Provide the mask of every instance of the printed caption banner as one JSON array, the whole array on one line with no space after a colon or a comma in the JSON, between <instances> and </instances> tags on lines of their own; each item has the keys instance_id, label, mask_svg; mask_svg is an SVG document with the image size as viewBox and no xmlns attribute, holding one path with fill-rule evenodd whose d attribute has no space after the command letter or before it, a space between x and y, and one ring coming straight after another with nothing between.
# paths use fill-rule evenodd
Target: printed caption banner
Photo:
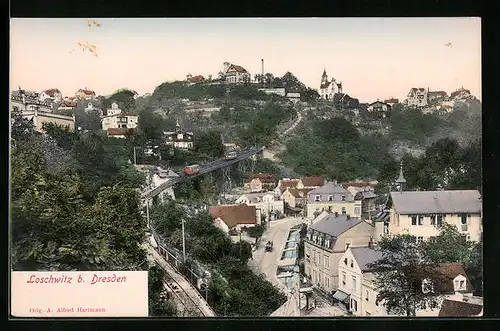
<instances>
[{"instance_id":1,"label":"printed caption banner","mask_svg":"<svg viewBox=\"0 0 500 331\"><path fill-rule=\"evenodd\" d=\"M11 315L17 317L148 317L148 271L121 271L79 272L31 272L11 272Z\"/></svg>"}]
</instances>

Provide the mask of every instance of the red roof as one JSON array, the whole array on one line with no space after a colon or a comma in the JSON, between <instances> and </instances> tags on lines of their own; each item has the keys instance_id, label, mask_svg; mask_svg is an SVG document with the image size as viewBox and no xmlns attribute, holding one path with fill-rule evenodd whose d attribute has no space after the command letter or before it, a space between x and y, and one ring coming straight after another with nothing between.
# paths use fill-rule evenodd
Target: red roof
<instances>
[{"instance_id":1,"label":"red roof","mask_svg":"<svg viewBox=\"0 0 500 331\"><path fill-rule=\"evenodd\" d=\"M62 106L69 107L75 107L77 106L77 102L76 101L68 100L63 100L62 102Z\"/></svg>"},{"instance_id":2,"label":"red roof","mask_svg":"<svg viewBox=\"0 0 500 331\"><path fill-rule=\"evenodd\" d=\"M187 79L188 81L193 83L200 82L204 81L206 79L203 76L199 75L195 76L194 76Z\"/></svg>"},{"instance_id":3,"label":"red roof","mask_svg":"<svg viewBox=\"0 0 500 331\"><path fill-rule=\"evenodd\" d=\"M243 73L247 73L247 70L242 67L242 66L231 64L231 65L228 69L228 71L232 69L233 69L238 72Z\"/></svg>"},{"instance_id":4,"label":"red roof","mask_svg":"<svg viewBox=\"0 0 500 331\"><path fill-rule=\"evenodd\" d=\"M134 131L134 129L126 128L108 128L107 131L108 136L112 136L123 135L132 134Z\"/></svg>"},{"instance_id":5,"label":"red roof","mask_svg":"<svg viewBox=\"0 0 500 331\"><path fill-rule=\"evenodd\" d=\"M258 173L260 174L255 174L248 176L246 182L249 182L254 179L258 179L262 182L261 183L271 184L270 183L274 184L276 180L275 181L275 177L268 173Z\"/></svg>"},{"instance_id":6,"label":"red roof","mask_svg":"<svg viewBox=\"0 0 500 331\"><path fill-rule=\"evenodd\" d=\"M325 181L324 177L320 176L311 176L309 177L305 177L301 179L302 183L305 187L309 187L316 186L320 187L324 185L325 185Z\"/></svg>"},{"instance_id":7,"label":"red roof","mask_svg":"<svg viewBox=\"0 0 500 331\"><path fill-rule=\"evenodd\" d=\"M451 93L450 97L453 98L458 95L462 93L465 93L470 94L470 91L467 89L462 88L456 91Z\"/></svg>"},{"instance_id":8,"label":"red roof","mask_svg":"<svg viewBox=\"0 0 500 331\"><path fill-rule=\"evenodd\" d=\"M280 184L280 187L283 188L296 188L299 182L299 180L282 180Z\"/></svg>"},{"instance_id":9,"label":"red roof","mask_svg":"<svg viewBox=\"0 0 500 331\"><path fill-rule=\"evenodd\" d=\"M223 220L226 225L230 228L232 228L239 224L257 224L256 215L256 206L249 206L245 204L241 204L239 205L224 205L212 207L209 208L209 212L214 219L219 218Z\"/></svg>"},{"instance_id":10,"label":"red roof","mask_svg":"<svg viewBox=\"0 0 500 331\"><path fill-rule=\"evenodd\" d=\"M58 94L62 93L57 89L49 89L45 91L44 92L51 97L54 97L56 93L60 93Z\"/></svg>"},{"instance_id":11,"label":"red roof","mask_svg":"<svg viewBox=\"0 0 500 331\"><path fill-rule=\"evenodd\" d=\"M90 90L84 89L79 89L78 92L82 92L87 95L91 95L96 93L95 92Z\"/></svg>"}]
</instances>

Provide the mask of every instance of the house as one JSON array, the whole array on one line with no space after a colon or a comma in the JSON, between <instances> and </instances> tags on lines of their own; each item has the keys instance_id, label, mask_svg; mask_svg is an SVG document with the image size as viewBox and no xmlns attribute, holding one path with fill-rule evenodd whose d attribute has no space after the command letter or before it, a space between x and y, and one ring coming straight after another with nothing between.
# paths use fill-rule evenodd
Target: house
<instances>
[{"instance_id":1,"label":"house","mask_svg":"<svg viewBox=\"0 0 500 331\"><path fill-rule=\"evenodd\" d=\"M321 81L319 89L319 94L321 99L328 100L333 100L336 89L335 79L333 77L331 81L330 81L326 72L325 68L321 78Z\"/></svg>"},{"instance_id":2,"label":"house","mask_svg":"<svg viewBox=\"0 0 500 331\"><path fill-rule=\"evenodd\" d=\"M376 200L377 196L373 188L364 188L363 191L358 192L354 196L355 201L361 201L361 218L365 220L371 220L376 213L377 212L376 207Z\"/></svg>"},{"instance_id":3,"label":"house","mask_svg":"<svg viewBox=\"0 0 500 331\"><path fill-rule=\"evenodd\" d=\"M284 192L281 194L280 199L283 200L284 204L289 207L296 208L304 208L307 203L308 193L314 188L304 188L300 189L294 188L286 188Z\"/></svg>"},{"instance_id":4,"label":"house","mask_svg":"<svg viewBox=\"0 0 500 331\"><path fill-rule=\"evenodd\" d=\"M54 89L49 89L42 92L39 97L40 100L44 101L48 99L49 99L53 102L58 103L62 101L63 99L62 94L58 89L52 88Z\"/></svg>"},{"instance_id":5,"label":"house","mask_svg":"<svg viewBox=\"0 0 500 331\"><path fill-rule=\"evenodd\" d=\"M235 204L246 204L250 206L255 206L257 211L257 220L260 225L261 216L266 218L268 220L273 218L277 214L284 214L284 206L283 201L278 198L275 194L275 192L271 192L255 193L247 193L242 195L235 200Z\"/></svg>"},{"instance_id":6,"label":"house","mask_svg":"<svg viewBox=\"0 0 500 331\"><path fill-rule=\"evenodd\" d=\"M260 173L251 175L250 175L245 179L244 188L248 189L252 192L260 192L274 188L275 182L275 177L270 174L266 173Z\"/></svg>"},{"instance_id":7,"label":"house","mask_svg":"<svg viewBox=\"0 0 500 331\"><path fill-rule=\"evenodd\" d=\"M450 94L450 99L466 99L470 97L471 95L470 90L466 89L465 90L462 86L461 88L455 91Z\"/></svg>"},{"instance_id":8,"label":"house","mask_svg":"<svg viewBox=\"0 0 500 331\"><path fill-rule=\"evenodd\" d=\"M440 191L410 191L392 192L385 206L389 211L389 220L388 229L390 234L407 234L415 236L418 242L425 240L438 235L440 231L438 227L444 222L455 225L460 233L469 240L474 241L479 241L482 233L482 204L480 192L476 190L444 190Z\"/></svg>"},{"instance_id":9,"label":"house","mask_svg":"<svg viewBox=\"0 0 500 331\"><path fill-rule=\"evenodd\" d=\"M434 104L439 103L446 100L448 97L447 93L444 91L429 91L428 94L428 99L429 103Z\"/></svg>"},{"instance_id":10,"label":"house","mask_svg":"<svg viewBox=\"0 0 500 331\"><path fill-rule=\"evenodd\" d=\"M108 137L119 138L125 138L128 136L136 134L134 129L126 128L107 128L106 131Z\"/></svg>"},{"instance_id":11,"label":"house","mask_svg":"<svg viewBox=\"0 0 500 331\"><path fill-rule=\"evenodd\" d=\"M246 229L246 228L255 226L257 224L256 210L256 206L249 206L245 204L238 205L221 205L209 208L209 212L214 219L214 224L221 229L227 234L234 229L239 232Z\"/></svg>"},{"instance_id":12,"label":"house","mask_svg":"<svg viewBox=\"0 0 500 331\"><path fill-rule=\"evenodd\" d=\"M392 108L394 105L399 103L399 99L395 98L391 98L384 101L384 103L388 104Z\"/></svg>"},{"instance_id":13,"label":"house","mask_svg":"<svg viewBox=\"0 0 500 331\"><path fill-rule=\"evenodd\" d=\"M282 195L287 188L296 188L300 189L304 188L302 182L298 179L282 178L284 179L279 180L277 185L275 189L276 194L281 195Z\"/></svg>"},{"instance_id":14,"label":"house","mask_svg":"<svg viewBox=\"0 0 500 331\"><path fill-rule=\"evenodd\" d=\"M422 88L411 88L407 96L407 106L423 107L427 106L428 102L428 89Z\"/></svg>"},{"instance_id":15,"label":"house","mask_svg":"<svg viewBox=\"0 0 500 331\"><path fill-rule=\"evenodd\" d=\"M361 217L361 201L355 201L352 194L341 186L334 182L330 182L319 188L314 189L308 193L307 210L307 217L311 219L320 214L322 210L327 210L330 212L336 212L340 214L348 214L354 217Z\"/></svg>"},{"instance_id":16,"label":"house","mask_svg":"<svg viewBox=\"0 0 500 331\"><path fill-rule=\"evenodd\" d=\"M66 100L62 100L58 108L56 109L61 110L72 110L76 108L77 106L77 102L73 100L65 99Z\"/></svg>"},{"instance_id":17,"label":"house","mask_svg":"<svg viewBox=\"0 0 500 331\"><path fill-rule=\"evenodd\" d=\"M75 97L80 100L91 100L95 99L96 95L97 94L93 91L86 88L84 89L80 89L75 93Z\"/></svg>"},{"instance_id":18,"label":"house","mask_svg":"<svg viewBox=\"0 0 500 331\"><path fill-rule=\"evenodd\" d=\"M363 221L359 218L331 213L314 224L309 226L304 244L305 254L305 262L304 271L311 281L313 286L329 294L333 294L338 287L338 267L340 258L349 247L367 246L371 240L373 229L372 225Z\"/></svg>"},{"instance_id":19,"label":"house","mask_svg":"<svg viewBox=\"0 0 500 331\"><path fill-rule=\"evenodd\" d=\"M433 272L438 282L432 285L437 296L437 304L430 307L424 305L417 308L416 313L416 317L437 317L445 300L458 300L456 299L466 300L475 298L472 294L474 289L468 278L462 265L458 263L442 263L437 266ZM377 301L378 291L375 287L374 283L376 276L374 272L363 273L362 292L362 305L361 316L387 316L389 315L383 303Z\"/></svg>"},{"instance_id":20,"label":"house","mask_svg":"<svg viewBox=\"0 0 500 331\"><path fill-rule=\"evenodd\" d=\"M368 190L374 190L376 186L375 182L374 182L354 181L356 182L347 182L341 183L341 186L347 190L354 196L358 193L361 192Z\"/></svg>"},{"instance_id":21,"label":"house","mask_svg":"<svg viewBox=\"0 0 500 331\"><path fill-rule=\"evenodd\" d=\"M363 275L372 271L370 265L383 257L382 251L376 249L372 246L372 242L369 242L369 245L364 247L349 247L346 251L340 258L338 264L339 281L338 286L338 290L333 295L334 304L338 305L344 310L351 313L356 316L367 316L379 314L385 314L385 312L378 312L377 308L369 307L364 307L365 303L375 305L376 297L371 293L374 289L368 288L363 289Z\"/></svg>"},{"instance_id":22,"label":"house","mask_svg":"<svg viewBox=\"0 0 500 331\"><path fill-rule=\"evenodd\" d=\"M290 92L291 93L287 93L286 96L288 99L294 103L296 103L300 101L300 97L301 97L300 93Z\"/></svg>"},{"instance_id":23,"label":"house","mask_svg":"<svg viewBox=\"0 0 500 331\"><path fill-rule=\"evenodd\" d=\"M67 116L56 114L50 112L38 110L39 109L29 110L22 111L22 117L32 121L34 125L35 130L39 132L43 132L43 123L51 123L62 126L67 127L71 130L75 130L75 119L74 115L72 116Z\"/></svg>"},{"instance_id":24,"label":"house","mask_svg":"<svg viewBox=\"0 0 500 331\"><path fill-rule=\"evenodd\" d=\"M243 83L252 81L251 80L251 76L250 74L246 69L241 66L229 63L230 62L225 62L223 65L223 70L222 72L226 83L235 84Z\"/></svg>"},{"instance_id":25,"label":"house","mask_svg":"<svg viewBox=\"0 0 500 331\"><path fill-rule=\"evenodd\" d=\"M311 176L309 177L305 177L299 180L301 181L297 184L298 189L299 188L318 188L324 186L326 182L325 181L324 177L320 176Z\"/></svg>"},{"instance_id":26,"label":"house","mask_svg":"<svg viewBox=\"0 0 500 331\"><path fill-rule=\"evenodd\" d=\"M441 306L438 316L441 317L477 317L482 316L483 310L483 302L482 298L478 297L469 297L465 296L461 298L448 298L444 300Z\"/></svg>"},{"instance_id":27,"label":"house","mask_svg":"<svg viewBox=\"0 0 500 331\"><path fill-rule=\"evenodd\" d=\"M99 108L94 107L94 106L90 101L87 105L86 109L85 107L85 112L90 113L96 113L100 116L103 116L103 113L101 109ZM110 115L109 109L108 111L108 115Z\"/></svg>"},{"instance_id":28,"label":"house","mask_svg":"<svg viewBox=\"0 0 500 331\"><path fill-rule=\"evenodd\" d=\"M190 85L198 83L201 83L205 81L205 78L203 76L199 75L193 76L190 74L188 74L186 80L186 82Z\"/></svg>"},{"instance_id":29,"label":"house","mask_svg":"<svg viewBox=\"0 0 500 331\"><path fill-rule=\"evenodd\" d=\"M174 178L179 177L179 175L173 171L169 169L164 169L160 167L157 167L154 172L151 173L149 180L151 184L151 188L155 188L168 181ZM164 201L166 196L170 197L171 199L175 200L175 194L172 186L167 189L161 192L158 196L160 201Z\"/></svg>"},{"instance_id":30,"label":"house","mask_svg":"<svg viewBox=\"0 0 500 331\"><path fill-rule=\"evenodd\" d=\"M380 101L376 101L368 105L367 110L370 113L374 114L378 114L383 117L386 117L386 114L391 111L391 106L388 104Z\"/></svg>"},{"instance_id":31,"label":"house","mask_svg":"<svg viewBox=\"0 0 500 331\"><path fill-rule=\"evenodd\" d=\"M101 120L102 125L102 129L108 131L108 135L109 133L108 129L135 129L138 125L138 119L139 119L138 115L127 113L123 113L121 109L118 107L117 103L113 102L110 109L107 110L107 115L103 116ZM93 108L92 104L88 105ZM117 131L111 131L114 132L119 132Z\"/></svg>"},{"instance_id":32,"label":"house","mask_svg":"<svg viewBox=\"0 0 500 331\"><path fill-rule=\"evenodd\" d=\"M184 130L180 124L177 120L175 131L171 132L163 132L164 137L166 146L167 145L174 147L172 148L188 150L194 148L194 136L193 132L189 132Z\"/></svg>"}]
</instances>

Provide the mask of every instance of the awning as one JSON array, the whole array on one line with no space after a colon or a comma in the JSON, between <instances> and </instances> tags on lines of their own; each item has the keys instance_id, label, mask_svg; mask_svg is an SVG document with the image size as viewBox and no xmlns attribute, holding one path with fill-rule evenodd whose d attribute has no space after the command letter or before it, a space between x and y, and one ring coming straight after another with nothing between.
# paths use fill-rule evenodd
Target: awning
<instances>
[{"instance_id":1,"label":"awning","mask_svg":"<svg viewBox=\"0 0 500 331\"><path fill-rule=\"evenodd\" d=\"M343 302L347 302L350 295L344 292L339 290L340 291L336 291L333 295L333 298L339 301Z\"/></svg>"}]
</instances>

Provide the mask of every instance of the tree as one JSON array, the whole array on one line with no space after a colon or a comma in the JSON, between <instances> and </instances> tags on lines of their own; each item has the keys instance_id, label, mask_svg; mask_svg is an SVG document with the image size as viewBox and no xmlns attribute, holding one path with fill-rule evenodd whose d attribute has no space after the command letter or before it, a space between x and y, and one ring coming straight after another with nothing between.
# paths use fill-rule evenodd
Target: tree
<instances>
[{"instance_id":1,"label":"tree","mask_svg":"<svg viewBox=\"0 0 500 331\"><path fill-rule=\"evenodd\" d=\"M265 230L265 227L259 224L249 228L248 231L248 235L251 237L256 239L257 240L261 237Z\"/></svg>"},{"instance_id":2,"label":"tree","mask_svg":"<svg viewBox=\"0 0 500 331\"><path fill-rule=\"evenodd\" d=\"M199 158L221 158L224 154L224 146L222 142L220 132L214 131L207 131L209 132L204 132L196 136L194 140L194 150Z\"/></svg>"},{"instance_id":3,"label":"tree","mask_svg":"<svg viewBox=\"0 0 500 331\"><path fill-rule=\"evenodd\" d=\"M161 267L154 265L149 268L148 275L148 284L149 312L149 316L154 317L163 317L167 316L169 317L177 315L177 309L175 305L169 298L169 296L164 287L164 282L165 272Z\"/></svg>"},{"instance_id":4,"label":"tree","mask_svg":"<svg viewBox=\"0 0 500 331\"><path fill-rule=\"evenodd\" d=\"M439 293L436 293L434 284L438 284L443 281L443 276L437 270L437 264L432 261L423 253L420 245L416 243L414 237L407 235L396 235L394 238L384 237L379 243L382 254L380 259L368 265L375 274L374 284L378 290L377 301L382 302L389 313L399 315L416 316L416 312L422 305L435 306L439 297Z\"/></svg>"},{"instance_id":5,"label":"tree","mask_svg":"<svg viewBox=\"0 0 500 331\"><path fill-rule=\"evenodd\" d=\"M308 88L302 92L301 95L301 101L310 103L315 101L319 99L319 94L316 90L311 88Z\"/></svg>"},{"instance_id":6,"label":"tree","mask_svg":"<svg viewBox=\"0 0 500 331\"><path fill-rule=\"evenodd\" d=\"M147 110L146 110L139 113L139 121L138 125L139 133L147 140L153 140L162 138L163 134L163 130L165 129L166 124L164 118L160 115Z\"/></svg>"}]
</instances>

